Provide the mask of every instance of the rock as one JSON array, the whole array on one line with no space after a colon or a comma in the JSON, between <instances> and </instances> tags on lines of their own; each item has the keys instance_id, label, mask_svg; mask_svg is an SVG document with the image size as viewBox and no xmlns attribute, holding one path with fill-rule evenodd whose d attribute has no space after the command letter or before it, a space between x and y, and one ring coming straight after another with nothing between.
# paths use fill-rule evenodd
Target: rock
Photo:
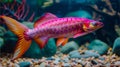
<instances>
[{"instance_id":1,"label":"rock","mask_svg":"<svg viewBox=\"0 0 120 67\"><path fill-rule=\"evenodd\" d=\"M99 57L99 61L100 60L104 61L106 59L103 57Z\"/></svg>"},{"instance_id":2,"label":"rock","mask_svg":"<svg viewBox=\"0 0 120 67\"><path fill-rule=\"evenodd\" d=\"M91 60L91 62L93 65L97 65L99 63L95 60Z\"/></svg>"},{"instance_id":3,"label":"rock","mask_svg":"<svg viewBox=\"0 0 120 67\"><path fill-rule=\"evenodd\" d=\"M79 54L81 53L77 50L75 51L73 51L69 53L70 58L84 58L95 57L99 57L100 55L92 51L88 50L86 50L83 54Z\"/></svg>"},{"instance_id":4,"label":"rock","mask_svg":"<svg viewBox=\"0 0 120 67\"><path fill-rule=\"evenodd\" d=\"M22 67L30 67L31 63L30 65L30 62L25 61L23 62L19 62L19 66Z\"/></svg>"},{"instance_id":5,"label":"rock","mask_svg":"<svg viewBox=\"0 0 120 67\"><path fill-rule=\"evenodd\" d=\"M86 50L83 55L80 56L83 58L87 58L92 57L96 57L96 58L100 56L98 53L88 50Z\"/></svg>"},{"instance_id":6,"label":"rock","mask_svg":"<svg viewBox=\"0 0 120 67\"><path fill-rule=\"evenodd\" d=\"M17 42L17 36L13 33L11 31L7 31L4 35L3 40L4 38L4 44L1 50L1 51L8 52L13 52L14 50L14 48ZM9 46L9 47L8 48L8 46Z\"/></svg>"},{"instance_id":7,"label":"rock","mask_svg":"<svg viewBox=\"0 0 120 67\"><path fill-rule=\"evenodd\" d=\"M63 66L61 67L71 67L70 63L63 63Z\"/></svg>"},{"instance_id":8,"label":"rock","mask_svg":"<svg viewBox=\"0 0 120 67\"><path fill-rule=\"evenodd\" d=\"M70 58L81 58L80 52L77 50L73 50L75 51L71 51L69 54Z\"/></svg>"},{"instance_id":9,"label":"rock","mask_svg":"<svg viewBox=\"0 0 120 67\"><path fill-rule=\"evenodd\" d=\"M84 67L80 64L77 64L76 67Z\"/></svg>"},{"instance_id":10,"label":"rock","mask_svg":"<svg viewBox=\"0 0 120 67\"><path fill-rule=\"evenodd\" d=\"M21 67L19 65L15 63L14 66L17 67Z\"/></svg>"},{"instance_id":11,"label":"rock","mask_svg":"<svg viewBox=\"0 0 120 67\"><path fill-rule=\"evenodd\" d=\"M106 63L106 67L111 67L111 63L107 62L109 63Z\"/></svg>"},{"instance_id":12,"label":"rock","mask_svg":"<svg viewBox=\"0 0 120 67\"><path fill-rule=\"evenodd\" d=\"M59 61L54 61L52 62L56 65L59 64Z\"/></svg>"},{"instance_id":13,"label":"rock","mask_svg":"<svg viewBox=\"0 0 120 67\"><path fill-rule=\"evenodd\" d=\"M59 57L55 59L56 60L52 62L56 65L60 62L61 59Z\"/></svg>"},{"instance_id":14,"label":"rock","mask_svg":"<svg viewBox=\"0 0 120 67\"><path fill-rule=\"evenodd\" d=\"M56 52L56 45L54 39L50 38L52 39L49 39L49 40L45 47L41 50L38 45L34 42L33 41L30 47L24 55L25 57L36 58L40 58L44 56L47 57L53 56Z\"/></svg>"},{"instance_id":15,"label":"rock","mask_svg":"<svg viewBox=\"0 0 120 67\"><path fill-rule=\"evenodd\" d=\"M113 63L116 65L120 65L120 61L117 61Z\"/></svg>"},{"instance_id":16,"label":"rock","mask_svg":"<svg viewBox=\"0 0 120 67\"><path fill-rule=\"evenodd\" d=\"M69 58L67 57L63 59L63 62L68 63L69 62Z\"/></svg>"},{"instance_id":17,"label":"rock","mask_svg":"<svg viewBox=\"0 0 120 67\"><path fill-rule=\"evenodd\" d=\"M50 57L49 57L45 60L56 60L54 58Z\"/></svg>"},{"instance_id":18,"label":"rock","mask_svg":"<svg viewBox=\"0 0 120 67\"><path fill-rule=\"evenodd\" d=\"M57 50L56 55L59 57L63 56L63 52L62 54L61 51Z\"/></svg>"},{"instance_id":19,"label":"rock","mask_svg":"<svg viewBox=\"0 0 120 67\"><path fill-rule=\"evenodd\" d=\"M91 63L87 61L86 62L85 67L92 67L92 63Z\"/></svg>"},{"instance_id":20,"label":"rock","mask_svg":"<svg viewBox=\"0 0 120 67\"><path fill-rule=\"evenodd\" d=\"M69 42L64 46L60 49L62 53L67 54L72 51L75 50L77 50L79 48L78 44L73 41Z\"/></svg>"},{"instance_id":21,"label":"rock","mask_svg":"<svg viewBox=\"0 0 120 67\"><path fill-rule=\"evenodd\" d=\"M30 47L24 55L24 57L35 58L39 58L43 57L43 56L40 49L38 45L33 41Z\"/></svg>"},{"instance_id":22,"label":"rock","mask_svg":"<svg viewBox=\"0 0 120 67\"><path fill-rule=\"evenodd\" d=\"M39 67L46 67L46 63L44 62L42 62Z\"/></svg>"},{"instance_id":23,"label":"rock","mask_svg":"<svg viewBox=\"0 0 120 67\"><path fill-rule=\"evenodd\" d=\"M55 53L56 55L57 48L55 42L56 41L52 38L51 37L48 41L48 42L45 47L41 50L42 55L46 57L50 57L54 55Z\"/></svg>"},{"instance_id":24,"label":"rock","mask_svg":"<svg viewBox=\"0 0 120 67\"><path fill-rule=\"evenodd\" d=\"M109 48L107 44L99 40L93 40L90 44L89 46L88 44L88 48L87 46L88 50L92 50L96 51L101 55L105 54L106 52L107 54L108 48Z\"/></svg>"},{"instance_id":25,"label":"rock","mask_svg":"<svg viewBox=\"0 0 120 67\"><path fill-rule=\"evenodd\" d=\"M115 54L120 56L120 37L118 37L114 42L113 48L112 52L115 53Z\"/></svg>"},{"instance_id":26,"label":"rock","mask_svg":"<svg viewBox=\"0 0 120 67\"><path fill-rule=\"evenodd\" d=\"M92 15L87 11L83 10L77 10L79 11L75 11L67 14L66 16L68 17L72 16L76 17L80 17L92 19Z\"/></svg>"}]
</instances>

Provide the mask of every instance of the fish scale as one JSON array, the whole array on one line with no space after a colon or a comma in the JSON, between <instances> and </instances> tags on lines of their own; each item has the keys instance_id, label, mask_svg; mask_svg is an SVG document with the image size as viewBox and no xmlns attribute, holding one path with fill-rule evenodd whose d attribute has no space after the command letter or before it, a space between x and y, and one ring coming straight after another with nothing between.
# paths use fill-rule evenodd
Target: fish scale
<instances>
[{"instance_id":1,"label":"fish scale","mask_svg":"<svg viewBox=\"0 0 120 67\"><path fill-rule=\"evenodd\" d=\"M69 35L77 33L79 31L75 31L78 30L77 27L79 28L80 21L79 23L78 18L73 18L69 17L71 18L61 18L57 20L58 19L55 19L45 22L42 24L41 24L36 28L28 31L27 34L31 37L33 37L37 35L38 36L43 36L48 35L48 37L56 37L57 34L58 38L61 34L62 35L68 34L67 35L71 34ZM44 32L44 34L40 34L43 33ZM76 20L78 21L75 21Z\"/></svg>"}]
</instances>

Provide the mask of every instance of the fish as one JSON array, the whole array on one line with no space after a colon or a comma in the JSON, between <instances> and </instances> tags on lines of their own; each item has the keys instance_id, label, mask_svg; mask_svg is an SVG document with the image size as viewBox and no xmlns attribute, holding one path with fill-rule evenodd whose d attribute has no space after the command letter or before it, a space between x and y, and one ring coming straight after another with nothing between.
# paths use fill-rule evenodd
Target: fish
<instances>
[{"instance_id":1,"label":"fish","mask_svg":"<svg viewBox=\"0 0 120 67\"><path fill-rule=\"evenodd\" d=\"M50 38L58 38L56 44L56 46L60 46L61 44L63 46L68 42L69 38L76 38L80 36L83 36L90 33L103 27L105 25L102 22L96 21L90 19L77 17L67 17L59 18L53 14L51 13L45 13L43 16L36 21L34 23L34 27L33 29L29 29L29 28L18 21L10 17L4 15L0 16L0 18L4 24L8 27L8 29L14 33L14 34L18 36L18 40L16 45L15 48L14 54L12 60L14 60L21 57L29 48L31 44L32 40L33 40L39 45L40 49L43 49L45 46L47 42Z\"/></svg>"}]
</instances>

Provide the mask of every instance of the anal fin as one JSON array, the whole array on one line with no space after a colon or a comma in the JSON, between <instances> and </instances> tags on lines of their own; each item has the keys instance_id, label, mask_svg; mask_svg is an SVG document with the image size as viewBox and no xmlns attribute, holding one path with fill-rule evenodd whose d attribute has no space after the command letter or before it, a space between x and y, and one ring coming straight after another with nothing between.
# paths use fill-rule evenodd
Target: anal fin
<instances>
[{"instance_id":1,"label":"anal fin","mask_svg":"<svg viewBox=\"0 0 120 67\"><path fill-rule=\"evenodd\" d=\"M68 42L69 38L63 38L65 37L61 38L58 38L57 41L56 45L58 46L62 45L63 46Z\"/></svg>"},{"instance_id":2,"label":"anal fin","mask_svg":"<svg viewBox=\"0 0 120 67\"><path fill-rule=\"evenodd\" d=\"M73 36L73 38L77 38L77 37L86 35L87 34L91 32L84 32L82 33L78 33Z\"/></svg>"}]
</instances>

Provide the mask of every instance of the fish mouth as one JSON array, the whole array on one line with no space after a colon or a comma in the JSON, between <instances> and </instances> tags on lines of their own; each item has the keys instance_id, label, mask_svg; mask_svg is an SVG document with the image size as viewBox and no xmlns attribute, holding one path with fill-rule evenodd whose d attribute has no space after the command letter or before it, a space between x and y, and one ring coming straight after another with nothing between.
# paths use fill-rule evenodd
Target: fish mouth
<instances>
[{"instance_id":1,"label":"fish mouth","mask_svg":"<svg viewBox=\"0 0 120 67\"><path fill-rule=\"evenodd\" d=\"M86 31L91 32L97 30L103 27L104 25L104 24L100 22L101 23L96 23L98 24L94 27L85 29L83 30L85 31L88 32Z\"/></svg>"},{"instance_id":2,"label":"fish mouth","mask_svg":"<svg viewBox=\"0 0 120 67\"><path fill-rule=\"evenodd\" d=\"M101 22L98 22L97 24L97 28L100 28L104 26L105 25Z\"/></svg>"}]
</instances>

